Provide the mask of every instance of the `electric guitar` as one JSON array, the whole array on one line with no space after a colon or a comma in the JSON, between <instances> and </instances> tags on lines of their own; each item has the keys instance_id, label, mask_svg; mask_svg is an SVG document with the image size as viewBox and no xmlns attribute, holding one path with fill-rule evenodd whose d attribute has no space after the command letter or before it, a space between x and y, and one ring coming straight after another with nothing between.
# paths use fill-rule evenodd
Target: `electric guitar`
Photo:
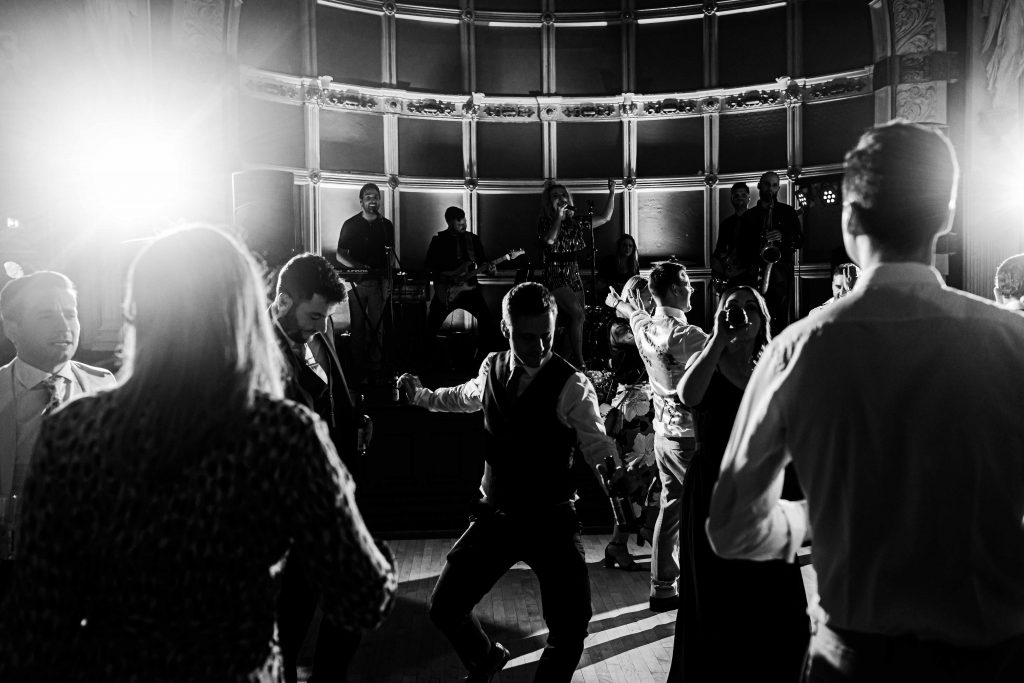
<instances>
[{"instance_id":1,"label":"electric guitar","mask_svg":"<svg viewBox=\"0 0 1024 683\"><path fill-rule=\"evenodd\" d=\"M478 264L470 261L464 263L452 274L444 278L444 282L435 282L438 294L446 306L450 305L454 298L463 292L469 291L476 286L468 283L472 278L482 271L525 254L525 250L515 248L510 250L499 258Z\"/></svg>"}]
</instances>

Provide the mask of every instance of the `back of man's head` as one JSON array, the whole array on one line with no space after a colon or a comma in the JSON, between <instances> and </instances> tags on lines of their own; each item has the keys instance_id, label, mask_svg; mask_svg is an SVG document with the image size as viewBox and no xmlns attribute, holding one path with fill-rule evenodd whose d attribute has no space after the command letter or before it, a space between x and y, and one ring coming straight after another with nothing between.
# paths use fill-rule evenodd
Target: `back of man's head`
<instances>
[{"instance_id":1,"label":"back of man's head","mask_svg":"<svg viewBox=\"0 0 1024 683\"><path fill-rule=\"evenodd\" d=\"M463 209L453 206L449 206L444 213L445 222L449 225L465 218L465 213Z\"/></svg>"},{"instance_id":2,"label":"back of man's head","mask_svg":"<svg viewBox=\"0 0 1024 683\"><path fill-rule=\"evenodd\" d=\"M337 272L324 257L309 252L292 257L284 266L280 272L277 284L277 294L287 294L297 302L309 301L316 293L322 296L328 303L333 304L344 301L346 296L344 284Z\"/></svg>"},{"instance_id":3,"label":"back of man's head","mask_svg":"<svg viewBox=\"0 0 1024 683\"><path fill-rule=\"evenodd\" d=\"M1003 261L997 268L995 274L995 294L1001 303L1024 302L1024 254L1018 254Z\"/></svg>"},{"instance_id":4,"label":"back of man's head","mask_svg":"<svg viewBox=\"0 0 1024 683\"><path fill-rule=\"evenodd\" d=\"M844 204L849 206L850 216L862 233L870 237L880 246L897 252L914 250L930 244L936 236L948 230L954 206L959 170L954 149L948 138L941 132L921 125L897 120L871 129L863 134L854 148L846 154L843 186Z\"/></svg>"},{"instance_id":5,"label":"back of man's head","mask_svg":"<svg viewBox=\"0 0 1024 683\"><path fill-rule=\"evenodd\" d=\"M23 303L32 291L49 287L68 291L77 296L76 290L70 279L60 273L53 271L38 271L10 281L0 291L0 320L7 321L20 322L24 311Z\"/></svg>"},{"instance_id":6,"label":"back of man's head","mask_svg":"<svg viewBox=\"0 0 1024 683\"><path fill-rule=\"evenodd\" d=\"M652 269L649 280L652 294L655 299L660 303L669 295L670 289L673 285L680 284L680 274L685 272L685 267L680 263L669 261L657 265Z\"/></svg>"},{"instance_id":7,"label":"back of man's head","mask_svg":"<svg viewBox=\"0 0 1024 683\"><path fill-rule=\"evenodd\" d=\"M537 282L526 282L515 286L504 296L502 307L503 319L507 326L511 327L515 318L548 314L549 315L557 315L557 303L546 287Z\"/></svg>"}]
</instances>

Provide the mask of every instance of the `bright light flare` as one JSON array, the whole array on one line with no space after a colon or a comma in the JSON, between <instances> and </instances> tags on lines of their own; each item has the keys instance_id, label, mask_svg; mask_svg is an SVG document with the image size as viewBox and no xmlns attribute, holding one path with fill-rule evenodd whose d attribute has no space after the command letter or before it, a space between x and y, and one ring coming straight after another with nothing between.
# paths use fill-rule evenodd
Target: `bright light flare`
<instances>
[{"instance_id":1,"label":"bright light flare","mask_svg":"<svg viewBox=\"0 0 1024 683\"><path fill-rule=\"evenodd\" d=\"M69 148L64 151L68 162L69 176L65 178L67 197L74 206L105 222L129 219L135 216L153 216L171 210L180 193L185 164L179 141L173 131L159 126L151 120L122 117L97 118L89 121L80 121Z\"/></svg>"}]
</instances>

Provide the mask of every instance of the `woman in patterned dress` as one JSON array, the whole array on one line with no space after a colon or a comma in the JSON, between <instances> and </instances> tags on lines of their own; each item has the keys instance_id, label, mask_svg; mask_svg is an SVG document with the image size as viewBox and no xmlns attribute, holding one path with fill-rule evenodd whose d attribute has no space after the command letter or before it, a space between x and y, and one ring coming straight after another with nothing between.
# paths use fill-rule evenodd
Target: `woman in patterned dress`
<instances>
[{"instance_id":1,"label":"woman in patterned dress","mask_svg":"<svg viewBox=\"0 0 1024 683\"><path fill-rule=\"evenodd\" d=\"M538 235L543 247L544 259L544 269L541 281L552 293L558 304L559 312L567 317L570 345L569 361L579 368L583 368L584 289L578 263L579 254L585 247L584 235L588 227L588 220L595 229L605 224L611 219L614 208L615 180L608 179L608 198L603 212L586 219L577 216L570 192L565 186L554 181L547 181L542 193Z\"/></svg>"},{"instance_id":2,"label":"woman in patterned dress","mask_svg":"<svg viewBox=\"0 0 1024 683\"><path fill-rule=\"evenodd\" d=\"M12 589L0 612L0 681L199 681L208 682L277 681L281 677L274 619L280 572L289 555L302 557L311 582L322 594L325 617L352 628L373 628L387 615L397 585L392 563L374 544L355 505L352 480L338 458L323 422L311 411L283 399L280 358L255 262L237 241L216 229L193 226L159 238L140 253L129 274L124 382L117 389L73 401L44 421L25 491L23 537Z\"/></svg>"},{"instance_id":3,"label":"woman in patterned dress","mask_svg":"<svg viewBox=\"0 0 1024 683\"><path fill-rule=\"evenodd\" d=\"M616 523L611 539L605 548L604 566L631 571L647 569L635 563L627 548L630 533L637 532L637 543L650 542L659 505L655 499L653 507L649 504L652 496L656 498L660 491L660 482L656 474L653 447L653 409L647 372L628 323L620 318L609 331L612 349L612 383L615 389L613 398L601 405L607 434L616 441L621 465L615 476L632 509L635 520L629 527ZM655 310L647 278L635 274L623 286L620 297L638 305L651 314Z\"/></svg>"}]
</instances>

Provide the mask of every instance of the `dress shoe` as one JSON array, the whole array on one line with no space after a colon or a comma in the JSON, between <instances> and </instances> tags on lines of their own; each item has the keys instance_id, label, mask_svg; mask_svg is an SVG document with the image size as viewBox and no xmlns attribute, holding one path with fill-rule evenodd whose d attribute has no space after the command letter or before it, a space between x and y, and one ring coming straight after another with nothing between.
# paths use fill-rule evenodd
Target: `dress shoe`
<instances>
[{"instance_id":1,"label":"dress shoe","mask_svg":"<svg viewBox=\"0 0 1024 683\"><path fill-rule=\"evenodd\" d=\"M616 568L627 571L638 571L644 568L635 563L625 543L617 543L611 542L606 545L604 552L604 566L607 568Z\"/></svg>"},{"instance_id":2,"label":"dress shoe","mask_svg":"<svg viewBox=\"0 0 1024 683\"><path fill-rule=\"evenodd\" d=\"M494 642L488 655L485 660L472 671L465 679L466 683L490 683L495 674L501 670L509 660L511 656L509 651L499 643Z\"/></svg>"},{"instance_id":3,"label":"dress shoe","mask_svg":"<svg viewBox=\"0 0 1024 683\"><path fill-rule=\"evenodd\" d=\"M653 612L666 612L678 608L679 604L679 595L664 597L651 597L649 601L649 609Z\"/></svg>"}]
</instances>

